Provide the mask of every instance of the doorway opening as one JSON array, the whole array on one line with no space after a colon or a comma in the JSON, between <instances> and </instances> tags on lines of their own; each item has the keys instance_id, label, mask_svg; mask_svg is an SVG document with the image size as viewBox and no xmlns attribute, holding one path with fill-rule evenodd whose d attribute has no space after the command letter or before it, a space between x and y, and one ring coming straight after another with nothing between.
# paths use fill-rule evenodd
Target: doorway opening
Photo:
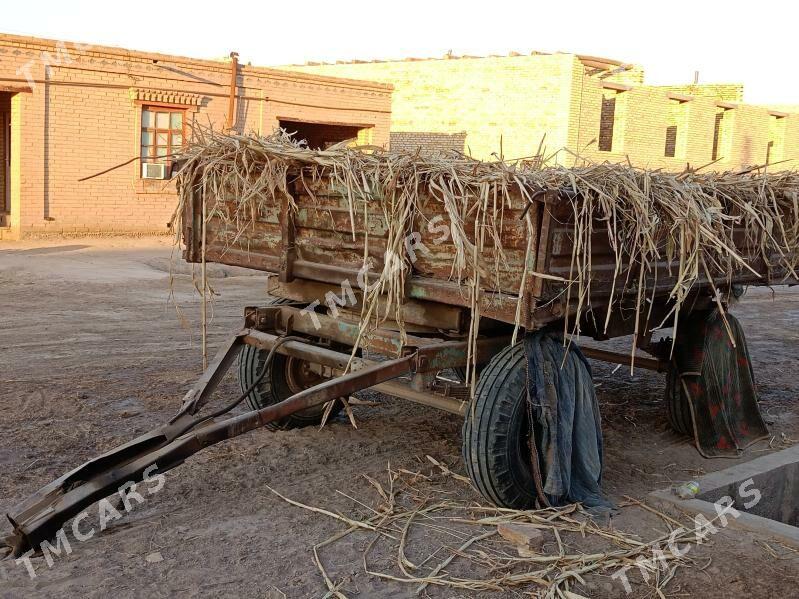
<instances>
[{"instance_id":1,"label":"doorway opening","mask_svg":"<svg viewBox=\"0 0 799 599\"><path fill-rule=\"evenodd\" d=\"M299 141L305 141L310 149L326 149L333 145L341 142L368 143L364 136L368 128L357 125L347 125L328 123L318 123L279 119L279 126Z\"/></svg>"},{"instance_id":2,"label":"doorway opening","mask_svg":"<svg viewBox=\"0 0 799 599\"><path fill-rule=\"evenodd\" d=\"M11 94L7 93L0 93L0 227L7 227L11 224L9 223L11 207L10 194L10 171L11 149Z\"/></svg>"}]
</instances>

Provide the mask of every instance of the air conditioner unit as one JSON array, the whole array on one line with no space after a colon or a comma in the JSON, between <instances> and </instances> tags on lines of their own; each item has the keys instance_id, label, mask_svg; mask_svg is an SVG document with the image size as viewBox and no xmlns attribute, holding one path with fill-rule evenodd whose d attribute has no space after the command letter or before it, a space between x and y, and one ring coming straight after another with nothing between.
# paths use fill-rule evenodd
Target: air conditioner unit
<instances>
[{"instance_id":1,"label":"air conditioner unit","mask_svg":"<svg viewBox=\"0 0 799 599\"><path fill-rule=\"evenodd\" d=\"M169 178L168 171L168 165L161 163L142 163L142 179L158 179L163 180Z\"/></svg>"}]
</instances>

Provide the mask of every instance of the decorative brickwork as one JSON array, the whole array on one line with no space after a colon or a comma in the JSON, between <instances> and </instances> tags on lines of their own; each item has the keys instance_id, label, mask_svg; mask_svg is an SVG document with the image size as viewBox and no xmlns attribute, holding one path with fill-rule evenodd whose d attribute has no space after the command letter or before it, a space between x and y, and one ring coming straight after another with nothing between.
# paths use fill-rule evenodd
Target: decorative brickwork
<instances>
[{"instance_id":1,"label":"decorative brickwork","mask_svg":"<svg viewBox=\"0 0 799 599\"><path fill-rule=\"evenodd\" d=\"M197 94L159 90L152 90L135 88L131 88L130 93L131 99L136 101L182 105L189 105L198 106L201 102L201 95Z\"/></svg>"}]
</instances>

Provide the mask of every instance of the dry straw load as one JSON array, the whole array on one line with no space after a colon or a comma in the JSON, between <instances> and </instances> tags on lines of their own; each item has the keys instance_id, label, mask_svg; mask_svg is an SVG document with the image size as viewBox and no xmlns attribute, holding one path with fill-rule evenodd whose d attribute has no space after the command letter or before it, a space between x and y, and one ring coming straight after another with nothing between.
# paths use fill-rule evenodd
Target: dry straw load
<instances>
[{"instance_id":1,"label":"dry straw load","mask_svg":"<svg viewBox=\"0 0 799 599\"><path fill-rule=\"evenodd\" d=\"M499 267L503 262L502 224L513 193L531 203L542 190L563 191L558 201L571 203L574 238L569 279L529 271L522 274L522 288L530 277L541 276L560 281L562 293L574 307L565 325L565 333L578 333L580 316L592 310L592 236L604 230L615 257L614 294L604 307L606 327L612 308L622 294L634 299L639 330L655 328L662 323L649 321L658 262L668 261L674 284L666 294L672 313L677 312L696 284L712 275L729 280L744 270L759 276L747 261L740 233L745 231L745 245L796 280L799 255L799 172L756 167L735 173L688 168L680 174L607 163L593 164L578 160L576 166L549 165L543 154L528 160L481 162L455 152L435 156L387 151L377 148L350 148L343 143L325 150L310 150L282 132L268 137L219 133L207 130L196 132L195 142L187 148L178 177L181 204L176 213L178 218L192 194L200 190L208 202L207 219L219 219L230 232L230 244L245 244L249 230L265 205L277 205L284 196L294 205L286 183L299 175L309 195L317 183L327 180L327 190L339 190L349 209L351 230L346 233L369 244L369 237L355 230L356 214L367 216L366 206L378 204L387 224L387 255L401 258L387 261L364 300L363 321L378 324L389 317L400 322L405 281L412 269L403 240L418 210L422 194L441 203L447 214L455 251L450 275L468 287L473 308L472 339L479 321L480 295L499 288ZM531 240L534 225L528 213L526 219Z\"/></svg>"}]
</instances>

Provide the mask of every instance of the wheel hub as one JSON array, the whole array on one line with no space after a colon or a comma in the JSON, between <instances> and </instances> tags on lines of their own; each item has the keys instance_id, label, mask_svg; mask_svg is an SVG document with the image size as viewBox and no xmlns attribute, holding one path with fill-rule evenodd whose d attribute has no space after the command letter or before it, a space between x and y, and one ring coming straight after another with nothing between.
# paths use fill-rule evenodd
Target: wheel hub
<instances>
[{"instance_id":1,"label":"wheel hub","mask_svg":"<svg viewBox=\"0 0 799 599\"><path fill-rule=\"evenodd\" d=\"M287 357L286 364L286 381L292 394L297 393L323 382L326 378L314 370L312 364L306 361L292 357Z\"/></svg>"}]
</instances>

